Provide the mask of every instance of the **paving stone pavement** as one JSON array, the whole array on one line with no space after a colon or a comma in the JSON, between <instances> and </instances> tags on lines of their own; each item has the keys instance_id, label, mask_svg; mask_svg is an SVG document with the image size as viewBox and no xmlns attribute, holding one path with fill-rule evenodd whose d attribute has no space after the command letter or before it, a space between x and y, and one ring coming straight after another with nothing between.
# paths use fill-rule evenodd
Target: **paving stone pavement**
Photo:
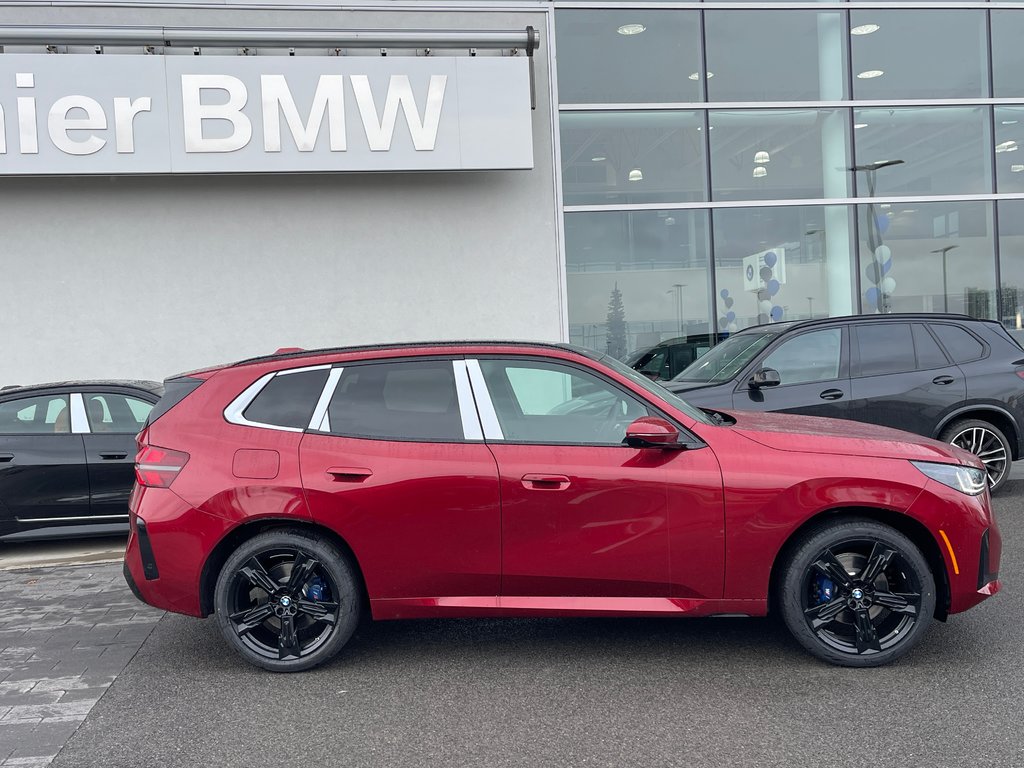
<instances>
[{"instance_id":1,"label":"paving stone pavement","mask_svg":"<svg viewBox=\"0 0 1024 768\"><path fill-rule=\"evenodd\" d=\"M109 564L35 568L0 572L0 768L34 768L48 765L152 631L164 612L146 606L133 596L124 580L119 562Z\"/></svg>"}]
</instances>

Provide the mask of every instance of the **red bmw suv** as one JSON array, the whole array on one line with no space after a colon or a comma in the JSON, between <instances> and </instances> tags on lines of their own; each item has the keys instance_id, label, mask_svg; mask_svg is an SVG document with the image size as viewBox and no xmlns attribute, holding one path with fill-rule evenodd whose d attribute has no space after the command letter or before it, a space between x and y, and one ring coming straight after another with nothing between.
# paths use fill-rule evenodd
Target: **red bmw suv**
<instances>
[{"instance_id":1,"label":"red bmw suv","mask_svg":"<svg viewBox=\"0 0 1024 768\"><path fill-rule=\"evenodd\" d=\"M1000 536L991 512L984 467L977 458L949 444L881 427L811 417L698 410L615 360L560 344L467 342L395 345L283 353L172 378L140 436L124 574L137 597L154 606L198 617L214 614L227 643L250 662L273 671L300 671L329 660L346 644L361 619L493 616L687 616L780 614L798 643L823 660L847 666L875 666L897 659L915 646L932 619L966 610L999 591Z\"/></svg>"}]
</instances>

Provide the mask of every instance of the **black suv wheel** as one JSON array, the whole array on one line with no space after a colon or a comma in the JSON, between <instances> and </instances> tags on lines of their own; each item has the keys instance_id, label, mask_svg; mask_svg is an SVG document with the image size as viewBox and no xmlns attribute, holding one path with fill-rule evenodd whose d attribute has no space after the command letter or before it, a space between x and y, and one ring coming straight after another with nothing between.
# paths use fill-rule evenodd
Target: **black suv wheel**
<instances>
[{"instance_id":1,"label":"black suv wheel","mask_svg":"<svg viewBox=\"0 0 1024 768\"><path fill-rule=\"evenodd\" d=\"M985 465L989 480L990 491L994 493L1004 485L1009 478L1011 462L1011 447L1003 432L989 422L976 419L963 419L955 422L945 429L941 436L942 440L965 450L979 457Z\"/></svg>"}]
</instances>

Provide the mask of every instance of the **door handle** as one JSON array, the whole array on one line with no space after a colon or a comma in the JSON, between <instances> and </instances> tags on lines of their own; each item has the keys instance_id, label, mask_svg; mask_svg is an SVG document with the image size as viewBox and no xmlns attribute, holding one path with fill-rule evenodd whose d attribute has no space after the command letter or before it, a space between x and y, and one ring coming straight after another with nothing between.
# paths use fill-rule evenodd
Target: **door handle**
<instances>
[{"instance_id":1,"label":"door handle","mask_svg":"<svg viewBox=\"0 0 1024 768\"><path fill-rule=\"evenodd\" d=\"M14 454L8 453L0 453L0 463L4 463L12 461L14 458Z\"/></svg>"},{"instance_id":2,"label":"door handle","mask_svg":"<svg viewBox=\"0 0 1024 768\"><path fill-rule=\"evenodd\" d=\"M567 476L542 473L530 473L522 476L521 480L524 487L530 490L566 490L570 485L570 480Z\"/></svg>"},{"instance_id":3,"label":"door handle","mask_svg":"<svg viewBox=\"0 0 1024 768\"><path fill-rule=\"evenodd\" d=\"M336 482L360 482L372 476L373 473L371 469L363 467L329 467L326 472L330 479Z\"/></svg>"},{"instance_id":4,"label":"door handle","mask_svg":"<svg viewBox=\"0 0 1024 768\"><path fill-rule=\"evenodd\" d=\"M127 455L127 452L100 452L100 457L105 460L118 460L125 459Z\"/></svg>"},{"instance_id":5,"label":"door handle","mask_svg":"<svg viewBox=\"0 0 1024 768\"><path fill-rule=\"evenodd\" d=\"M941 375L934 378L931 382L937 385L947 385L952 383L955 381L954 377L947 375Z\"/></svg>"},{"instance_id":6,"label":"door handle","mask_svg":"<svg viewBox=\"0 0 1024 768\"><path fill-rule=\"evenodd\" d=\"M841 398L844 396L844 392L841 389L828 389L820 393L819 398L826 400L836 400Z\"/></svg>"}]
</instances>

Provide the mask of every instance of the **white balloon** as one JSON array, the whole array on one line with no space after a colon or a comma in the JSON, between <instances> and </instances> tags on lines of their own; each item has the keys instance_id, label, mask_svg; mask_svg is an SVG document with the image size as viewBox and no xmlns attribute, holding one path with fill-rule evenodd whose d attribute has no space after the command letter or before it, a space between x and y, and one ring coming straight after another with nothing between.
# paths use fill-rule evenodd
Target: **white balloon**
<instances>
[{"instance_id":1,"label":"white balloon","mask_svg":"<svg viewBox=\"0 0 1024 768\"><path fill-rule=\"evenodd\" d=\"M732 333L737 331L738 327L736 323L734 321L733 323L729 323L727 327L728 332Z\"/></svg>"},{"instance_id":2,"label":"white balloon","mask_svg":"<svg viewBox=\"0 0 1024 768\"><path fill-rule=\"evenodd\" d=\"M896 281L890 276L884 278L881 283L881 288L883 292L887 294L891 294L895 291L896 287Z\"/></svg>"},{"instance_id":3,"label":"white balloon","mask_svg":"<svg viewBox=\"0 0 1024 768\"><path fill-rule=\"evenodd\" d=\"M772 302L768 300L760 301L760 312L764 314L770 314L771 310L773 306Z\"/></svg>"},{"instance_id":4,"label":"white balloon","mask_svg":"<svg viewBox=\"0 0 1024 768\"><path fill-rule=\"evenodd\" d=\"M887 262L891 255L891 251L888 246L883 244L877 247L875 251L875 254L882 263Z\"/></svg>"}]
</instances>

